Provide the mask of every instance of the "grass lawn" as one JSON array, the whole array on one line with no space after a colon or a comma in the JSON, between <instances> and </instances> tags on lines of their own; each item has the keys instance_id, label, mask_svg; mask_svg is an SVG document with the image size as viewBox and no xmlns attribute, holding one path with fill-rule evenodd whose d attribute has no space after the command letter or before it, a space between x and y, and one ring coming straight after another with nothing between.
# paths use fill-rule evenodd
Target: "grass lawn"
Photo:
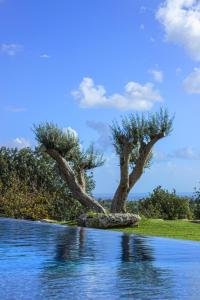
<instances>
[{"instance_id":1,"label":"grass lawn","mask_svg":"<svg viewBox=\"0 0 200 300\"><path fill-rule=\"evenodd\" d=\"M178 239L191 240L196 241L200 241L200 224L189 222L191 221L180 220L170 221L166 220L154 219L144 219L146 220L142 220L139 224L138 227L128 227L114 230L129 233L134 233L143 235L156 236L173 238Z\"/></svg>"},{"instance_id":2,"label":"grass lawn","mask_svg":"<svg viewBox=\"0 0 200 300\"><path fill-rule=\"evenodd\" d=\"M200 224L189 222L191 221L181 220L177 220L173 221L157 219L144 219L139 223L138 227L130 227L111 229L106 229L108 230L121 231L121 232L138 234L150 236L155 236L172 238L179 239L187 240L200 241ZM60 222L60 221L46 219L42 221L45 221L49 223L50 223L73 226L77 224L75 221Z\"/></svg>"}]
</instances>

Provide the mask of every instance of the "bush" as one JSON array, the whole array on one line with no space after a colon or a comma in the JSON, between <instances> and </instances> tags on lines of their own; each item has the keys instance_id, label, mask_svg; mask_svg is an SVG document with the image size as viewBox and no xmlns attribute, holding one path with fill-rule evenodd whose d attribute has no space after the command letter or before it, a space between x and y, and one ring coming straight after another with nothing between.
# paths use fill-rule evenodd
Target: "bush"
<instances>
[{"instance_id":1,"label":"bush","mask_svg":"<svg viewBox=\"0 0 200 300\"><path fill-rule=\"evenodd\" d=\"M1 147L0 150L0 214L9 217L29 219L37 219L50 218L58 220L70 220L75 218L86 210L74 199L66 185L61 178L55 163L50 157L45 154L40 152L36 149L25 148L21 150L11 148ZM94 186L93 176L87 176L86 185L87 191L91 192L91 190Z\"/></svg>"},{"instance_id":2,"label":"bush","mask_svg":"<svg viewBox=\"0 0 200 300\"><path fill-rule=\"evenodd\" d=\"M155 188L150 196L144 199L138 201L132 205L132 212L136 212L143 216L147 218L159 218L171 220L180 219L188 219L192 218L192 213L190 207L190 202L188 198L178 196L175 191L171 192L164 189L163 190L161 186L157 186L159 187ZM129 212L130 210L130 203L129 205Z\"/></svg>"},{"instance_id":3,"label":"bush","mask_svg":"<svg viewBox=\"0 0 200 300\"><path fill-rule=\"evenodd\" d=\"M0 187L0 213L2 216L26 219L36 220L45 219L68 220L74 219L82 213L83 209L77 201L70 198L64 198L60 191L54 192L49 192L45 190L31 191L31 193L29 189L29 185L24 182L21 182L18 177L13 177L12 182L10 182L10 188L3 194Z\"/></svg>"},{"instance_id":4,"label":"bush","mask_svg":"<svg viewBox=\"0 0 200 300\"><path fill-rule=\"evenodd\" d=\"M194 195L192 200L191 198L190 205L191 210L193 213L193 217L194 219L198 219L199 221L200 217L200 188L195 188L195 190Z\"/></svg>"}]
</instances>

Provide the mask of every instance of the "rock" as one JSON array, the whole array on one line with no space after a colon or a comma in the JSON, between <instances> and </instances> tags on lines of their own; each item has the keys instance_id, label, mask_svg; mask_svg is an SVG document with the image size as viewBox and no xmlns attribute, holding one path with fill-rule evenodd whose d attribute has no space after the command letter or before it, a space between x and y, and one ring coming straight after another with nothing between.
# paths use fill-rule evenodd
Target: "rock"
<instances>
[{"instance_id":1,"label":"rock","mask_svg":"<svg viewBox=\"0 0 200 300\"><path fill-rule=\"evenodd\" d=\"M127 213L117 213L113 214L109 213L110 214L96 213L90 213L86 214L83 214L79 217L77 221L78 225L83 227L104 228L112 228L130 226L136 226L141 219L139 215Z\"/></svg>"},{"instance_id":2,"label":"rock","mask_svg":"<svg viewBox=\"0 0 200 300\"><path fill-rule=\"evenodd\" d=\"M200 220L192 220L189 222L200 224Z\"/></svg>"}]
</instances>

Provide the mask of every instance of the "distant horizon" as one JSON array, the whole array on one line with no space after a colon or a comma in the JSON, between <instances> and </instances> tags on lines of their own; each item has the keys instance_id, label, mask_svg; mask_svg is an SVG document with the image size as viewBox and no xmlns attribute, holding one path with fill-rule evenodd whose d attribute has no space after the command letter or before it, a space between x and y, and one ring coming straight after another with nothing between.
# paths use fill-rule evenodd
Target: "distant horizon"
<instances>
[{"instance_id":1,"label":"distant horizon","mask_svg":"<svg viewBox=\"0 0 200 300\"><path fill-rule=\"evenodd\" d=\"M146 197L152 193L153 191L150 192L136 193L133 192L129 194L128 199L129 200L134 200L135 197L135 200L145 197ZM104 199L111 198L113 197L114 193L93 193L96 198L100 199L100 198ZM182 196L192 196L194 194L194 190L193 192L176 192L177 195Z\"/></svg>"}]
</instances>

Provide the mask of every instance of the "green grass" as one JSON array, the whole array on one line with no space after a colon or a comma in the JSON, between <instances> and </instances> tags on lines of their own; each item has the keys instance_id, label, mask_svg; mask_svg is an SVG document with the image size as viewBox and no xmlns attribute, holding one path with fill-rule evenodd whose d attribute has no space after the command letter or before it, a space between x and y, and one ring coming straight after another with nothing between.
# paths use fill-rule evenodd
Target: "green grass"
<instances>
[{"instance_id":1,"label":"green grass","mask_svg":"<svg viewBox=\"0 0 200 300\"><path fill-rule=\"evenodd\" d=\"M73 220L69 221L61 221L50 219L43 219L42 221L49 223L55 224L66 225L72 226L77 225L76 221Z\"/></svg>"},{"instance_id":2,"label":"green grass","mask_svg":"<svg viewBox=\"0 0 200 300\"><path fill-rule=\"evenodd\" d=\"M150 236L155 236L172 238L179 239L198 241L200 241L200 224L189 222L191 221L182 220L178 220L172 221L156 219L144 219L139 223L138 227L129 227L117 229L113 229L116 231L119 231L127 233L132 233Z\"/></svg>"},{"instance_id":3,"label":"green grass","mask_svg":"<svg viewBox=\"0 0 200 300\"><path fill-rule=\"evenodd\" d=\"M123 232L131 234L137 234L149 236L155 236L172 238L177 239L189 240L196 241L200 241L200 224L189 222L191 221L183 220L177 220L173 221L157 219L144 219L139 223L138 227L134 227L116 228L111 230ZM60 221L45 219L44 221L51 223L66 225L72 226L77 225L75 221ZM108 229L106 230L110 230L112 229Z\"/></svg>"}]
</instances>

